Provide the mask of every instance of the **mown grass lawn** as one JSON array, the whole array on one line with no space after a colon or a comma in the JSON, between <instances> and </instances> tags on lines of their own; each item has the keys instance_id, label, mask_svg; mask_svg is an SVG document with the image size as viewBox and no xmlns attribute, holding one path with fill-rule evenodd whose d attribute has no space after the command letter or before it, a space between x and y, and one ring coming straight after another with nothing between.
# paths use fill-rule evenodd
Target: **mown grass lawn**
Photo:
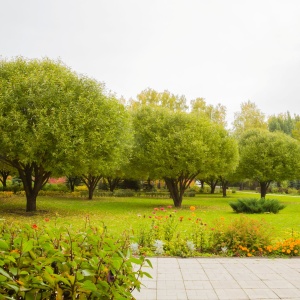
<instances>
[{"instance_id":1,"label":"mown grass lawn","mask_svg":"<svg viewBox=\"0 0 300 300\"><path fill-rule=\"evenodd\" d=\"M215 220L223 217L226 222L230 222L234 218L239 218L239 214L234 213L228 203L238 198L245 197L259 198L259 194L255 193L238 192L225 198L220 194L210 195L204 194L189 198L184 198L182 209L166 208L173 204L171 199L139 198L135 197L129 198L119 198L115 197L99 198L88 200L80 198L48 197L39 197L37 201L38 212L34 213L25 213L25 198L15 196L11 198L4 198L0 199L0 219L4 219L9 222L24 223L42 225L45 219L62 224L69 224L75 227L82 227L88 218L91 224L104 223L112 234L121 234L125 230L136 230L141 226L150 226L154 219L154 215L173 215L177 218L183 217L178 230L189 231L191 214L190 206L196 206L194 218L201 218L202 222L206 223L208 228L214 228ZM250 218L259 219L264 219L273 230L275 236L281 239L300 232L300 196L276 195L267 195L267 198L278 199L287 206L277 214L270 214L248 215ZM159 211L153 214L154 208L161 208L164 207L166 211Z\"/></svg>"}]
</instances>

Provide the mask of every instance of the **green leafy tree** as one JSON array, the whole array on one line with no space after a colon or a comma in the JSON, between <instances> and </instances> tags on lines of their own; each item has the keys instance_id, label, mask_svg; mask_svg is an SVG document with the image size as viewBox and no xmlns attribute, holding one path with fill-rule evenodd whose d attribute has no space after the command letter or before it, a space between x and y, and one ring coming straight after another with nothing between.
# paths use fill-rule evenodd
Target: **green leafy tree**
<instances>
[{"instance_id":1,"label":"green leafy tree","mask_svg":"<svg viewBox=\"0 0 300 300\"><path fill-rule=\"evenodd\" d=\"M240 153L240 161L238 169L238 173L245 178L256 180L260 184L261 194L261 198L265 197L269 186L272 181L279 181L295 179L299 175L300 163L300 145L298 141L281 132L270 132L266 130L261 130L257 129L245 132L242 136L239 143Z\"/></svg>"},{"instance_id":2,"label":"green leafy tree","mask_svg":"<svg viewBox=\"0 0 300 300\"><path fill-rule=\"evenodd\" d=\"M204 98L195 98L197 99L191 101L191 112L194 113L206 116L212 121L224 126L225 127L227 123L226 122L226 107L220 104L220 103L215 106L206 104L206 102Z\"/></svg>"},{"instance_id":3,"label":"green leafy tree","mask_svg":"<svg viewBox=\"0 0 300 300\"><path fill-rule=\"evenodd\" d=\"M214 146L215 141L219 139L220 132L223 130L217 130L217 125L211 122L206 118L201 118L194 115L183 112L174 112L167 109L156 107L142 107L135 112L133 121L135 133L135 141L133 161L136 167L143 171L147 171L150 178L155 178L164 179L169 190L175 206L180 207L182 203L184 191L189 187L191 182L197 177L199 173L207 173L217 152Z\"/></svg>"},{"instance_id":4,"label":"green leafy tree","mask_svg":"<svg viewBox=\"0 0 300 300\"><path fill-rule=\"evenodd\" d=\"M243 102L241 105L241 111L234 114L233 129L234 135L239 138L245 131L252 129L267 129L267 124L265 120L265 115L257 108L256 104L248 100L247 102Z\"/></svg>"},{"instance_id":5,"label":"green leafy tree","mask_svg":"<svg viewBox=\"0 0 300 300\"><path fill-rule=\"evenodd\" d=\"M91 79L79 76L61 63L52 61L48 59L38 60L28 60L20 58L11 61L1 60L0 65L0 158L12 167L16 168L22 181L26 195L26 211L36 211L36 199L39 191L47 182L50 175L73 174L74 169L83 173L88 169L89 163L95 157L102 156L102 161L108 164L113 160L114 149L121 141L116 142L114 137L115 129L114 121L119 118L119 110L113 105L104 92L104 86ZM109 129L111 124L114 130Z\"/></svg>"},{"instance_id":6,"label":"green leafy tree","mask_svg":"<svg viewBox=\"0 0 300 300\"><path fill-rule=\"evenodd\" d=\"M129 161L132 144L132 135L130 114L126 110L124 106L112 95L105 95L101 98L93 98L93 108L94 118L90 118L86 119L86 126L81 133L86 142L81 145L77 151L81 151L80 157L81 157L79 168L77 163L73 163L74 169L71 174L78 174L81 178L83 182L88 188L88 199L91 200L95 190L99 183L100 179L107 174L112 174L115 170L119 170L121 166ZM83 117L89 114L89 110L86 111L82 110ZM91 91L87 90L87 97L91 95ZM97 99L100 101L97 104Z\"/></svg>"},{"instance_id":7,"label":"green leafy tree","mask_svg":"<svg viewBox=\"0 0 300 300\"><path fill-rule=\"evenodd\" d=\"M133 100L132 98L130 105L133 109L136 109L142 106L158 106L168 108L171 110L176 111L186 111L188 108L185 97L181 95L182 96L175 95L166 90L162 92L158 92L152 89L148 88L148 89L144 90L139 94L137 95L137 99Z\"/></svg>"},{"instance_id":8,"label":"green leafy tree","mask_svg":"<svg viewBox=\"0 0 300 300\"><path fill-rule=\"evenodd\" d=\"M214 193L216 187L218 183L221 183L224 198L226 195L226 190L230 174L234 172L238 164L239 159L238 146L236 139L231 136L222 126L218 126L218 134L216 134L212 148L212 157L210 157L210 167L205 174L200 174L199 179L203 178L203 179L211 188L211 193Z\"/></svg>"},{"instance_id":9,"label":"green leafy tree","mask_svg":"<svg viewBox=\"0 0 300 300\"><path fill-rule=\"evenodd\" d=\"M295 115L294 118L291 115L289 111L285 112L287 113L282 113L277 115L273 115L268 118L268 125L269 131L273 132L276 131L281 131L289 135L292 135L292 132L295 127L295 123L296 123L298 119L299 122L299 116Z\"/></svg>"}]
</instances>

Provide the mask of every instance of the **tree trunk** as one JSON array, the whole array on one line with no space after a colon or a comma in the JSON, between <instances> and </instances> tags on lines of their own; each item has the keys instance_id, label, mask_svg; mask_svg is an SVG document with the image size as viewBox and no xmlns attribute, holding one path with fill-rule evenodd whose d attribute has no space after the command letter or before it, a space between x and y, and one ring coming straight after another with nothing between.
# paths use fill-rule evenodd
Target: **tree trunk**
<instances>
[{"instance_id":1,"label":"tree trunk","mask_svg":"<svg viewBox=\"0 0 300 300\"><path fill-rule=\"evenodd\" d=\"M179 208L180 207L181 207L183 195L184 194L180 193L178 186L178 183L176 179L168 178L164 178L165 181L168 189L170 193L170 195L173 200L174 206Z\"/></svg>"},{"instance_id":2,"label":"tree trunk","mask_svg":"<svg viewBox=\"0 0 300 300\"><path fill-rule=\"evenodd\" d=\"M52 172L46 172L42 165L38 165L38 164L34 162L30 164L25 165L18 161L14 161L10 163L18 170L20 178L21 178L25 192L26 196L26 211L29 212L36 211L36 200L39 192L42 188L47 182Z\"/></svg>"},{"instance_id":3,"label":"tree trunk","mask_svg":"<svg viewBox=\"0 0 300 300\"><path fill-rule=\"evenodd\" d=\"M86 175L82 175L82 179L85 185L87 186L88 190L88 199L90 200L94 199L93 198L94 191L97 185L102 177L103 176L94 176L90 174Z\"/></svg>"},{"instance_id":4,"label":"tree trunk","mask_svg":"<svg viewBox=\"0 0 300 300\"><path fill-rule=\"evenodd\" d=\"M120 182L121 180L121 178L117 177L116 178L108 177L107 178L107 179L109 187L110 192L113 192L114 190Z\"/></svg>"},{"instance_id":5,"label":"tree trunk","mask_svg":"<svg viewBox=\"0 0 300 300\"><path fill-rule=\"evenodd\" d=\"M74 192L75 190L76 182L78 185L79 180L80 182L80 177L74 176L67 176L68 181L68 185L70 189L71 192Z\"/></svg>"},{"instance_id":6,"label":"tree trunk","mask_svg":"<svg viewBox=\"0 0 300 300\"><path fill-rule=\"evenodd\" d=\"M220 176L220 179L222 187L222 191L223 197L226 197L227 195L227 191L228 179L227 181L224 177Z\"/></svg>"},{"instance_id":7,"label":"tree trunk","mask_svg":"<svg viewBox=\"0 0 300 300\"><path fill-rule=\"evenodd\" d=\"M31 212L36 211L36 201L37 195L32 194L30 195L26 195L27 200L26 203L26 210L27 212Z\"/></svg>"},{"instance_id":8,"label":"tree trunk","mask_svg":"<svg viewBox=\"0 0 300 300\"><path fill-rule=\"evenodd\" d=\"M6 189L7 185L7 179L10 173L10 171L2 170L0 170L0 174L2 178L0 178L0 182L1 181L3 188L3 192Z\"/></svg>"},{"instance_id":9,"label":"tree trunk","mask_svg":"<svg viewBox=\"0 0 300 300\"><path fill-rule=\"evenodd\" d=\"M210 194L214 194L215 193L215 189L217 185L218 181L218 179L209 179L205 182L210 186L211 189Z\"/></svg>"},{"instance_id":10,"label":"tree trunk","mask_svg":"<svg viewBox=\"0 0 300 300\"><path fill-rule=\"evenodd\" d=\"M198 173L194 174L184 173L182 172L180 176L177 177L179 178L172 178L164 177L165 182L170 193L170 195L173 200L174 206L180 208L182 203L183 197L185 190L189 187L191 183L195 178L198 174Z\"/></svg>"},{"instance_id":11,"label":"tree trunk","mask_svg":"<svg viewBox=\"0 0 300 300\"><path fill-rule=\"evenodd\" d=\"M261 191L260 190L261 194L261 198L265 198L266 194L267 194L267 190L271 182L272 181L269 181L265 182L259 182Z\"/></svg>"}]
</instances>

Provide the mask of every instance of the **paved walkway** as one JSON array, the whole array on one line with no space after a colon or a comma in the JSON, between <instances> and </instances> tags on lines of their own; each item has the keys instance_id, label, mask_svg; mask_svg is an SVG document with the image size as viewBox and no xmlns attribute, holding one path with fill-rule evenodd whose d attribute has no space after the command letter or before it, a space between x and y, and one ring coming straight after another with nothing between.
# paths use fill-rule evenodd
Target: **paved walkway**
<instances>
[{"instance_id":1,"label":"paved walkway","mask_svg":"<svg viewBox=\"0 0 300 300\"><path fill-rule=\"evenodd\" d=\"M148 268L144 270L152 275L153 279L143 278L142 281L145 286L141 290L141 292L134 291L133 296L138 300L181 300L192 299L196 300L207 299L227 299L231 300L254 299L295 299L300 300L300 258L294 258L291 259L243 258L150 258L153 265L153 269Z\"/></svg>"}]
</instances>

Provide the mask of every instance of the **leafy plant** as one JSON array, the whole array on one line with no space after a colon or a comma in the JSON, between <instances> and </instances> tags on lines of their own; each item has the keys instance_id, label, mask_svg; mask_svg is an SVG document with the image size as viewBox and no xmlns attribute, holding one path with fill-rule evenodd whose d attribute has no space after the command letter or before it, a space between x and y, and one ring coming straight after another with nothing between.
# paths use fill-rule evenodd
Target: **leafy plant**
<instances>
[{"instance_id":1,"label":"leafy plant","mask_svg":"<svg viewBox=\"0 0 300 300\"><path fill-rule=\"evenodd\" d=\"M235 202L230 202L229 204L235 212L240 213L267 213L265 212L272 213L278 213L280 209L281 210L285 208L286 206L282 204L276 199L267 199L263 198L259 199L253 198L244 198L240 199L236 199L238 200Z\"/></svg>"},{"instance_id":2,"label":"leafy plant","mask_svg":"<svg viewBox=\"0 0 300 300\"><path fill-rule=\"evenodd\" d=\"M141 256L135 257L131 255L129 238L128 234L124 234L122 238L112 239L107 233L106 226L90 226L88 217L85 227L78 231L73 231L71 226L65 227L49 226L48 219L45 219L46 223L41 226L36 224L28 225L2 223L0 230L0 299L38 299L132 299L131 292L135 287L139 290L141 285L139 278L145 276L152 277L147 273L140 270L143 265L151 265L150 261Z\"/></svg>"},{"instance_id":3,"label":"leafy plant","mask_svg":"<svg viewBox=\"0 0 300 300\"><path fill-rule=\"evenodd\" d=\"M272 235L272 229L266 222L262 220L260 221L251 219L245 216L241 216L239 219L235 219L229 224L225 224L224 219L222 218L215 221L215 227L211 232L211 250L216 253L223 252L222 248L226 247L226 251L227 251L233 255L239 256L243 254L243 251L249 252L254 250L255 251L265 246L270 244Z\"/></svg>"}]
</instances>

